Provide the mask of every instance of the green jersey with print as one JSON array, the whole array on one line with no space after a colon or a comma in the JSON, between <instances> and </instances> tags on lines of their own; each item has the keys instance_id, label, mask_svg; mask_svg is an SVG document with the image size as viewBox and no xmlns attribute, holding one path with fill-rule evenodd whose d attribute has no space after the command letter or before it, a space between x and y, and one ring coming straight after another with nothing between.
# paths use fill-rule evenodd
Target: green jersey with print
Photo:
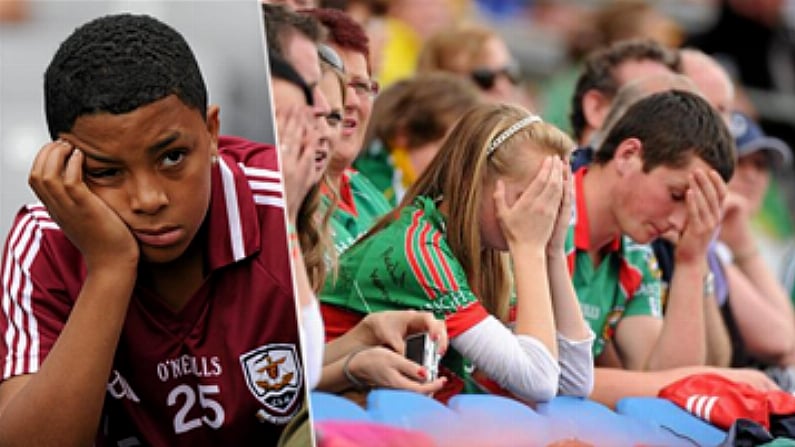
<instances>
[{"instance_id":1,"label":"green jersey with print","mask_svg":"<svg viewBox=\"0 0 795 447\"><path fill-rule=\"evenodd\" d=\"M335 249L338 254L342 253L352 245L374 225L380 217L391 211L392 207L383 196L371 183L368 179L355 170L347 169L343 174L339 193L341 197L331 217L330 222ZM325 207L329 205L329 195L323 195L321 204Z\"/></svg>"},{"instance_id":2,"label":"green jersey with print","mask_svg":"<svg viewBox=\"0 0 795 447\"><path fill-rule=\"evenodd\" d=\"M596 336L593 346L594 357L598 356L603 350L606 343L612 339L619 322L623 317L645 315L662 318L662 304L661 297L662 287L661 274L651 246L647 244L637 244L628 237L624 236L616 238L609 246L603 249L603 258L598 266L594 266L588 252L590 246L588 222L582 189L582 180L587 168L581 168L574 174L575 212L570 225L565 246L569 269L583 314Z\"/></svg>"},{"instance_id":3,"label":"green jersey with print","mask_svg":"<svg viewBox=\"0 0 795 447\"><path fill-rule=\"evenodd\" d=\"M396 171L387 148L377 139L364 151L359 156L354 163L354 167L371 182L373 186L383 194L385 198L392 206L396 206L398 201L394 185L395 181L394 177Z\"/></svg>"},{"instance_id":4,"label":"green jersey with print","mask_svg":"<svg viewBox=\"0 0 795 447\"><path fill-rule=\"evenodd\" d=\"M402 209L398 217L383 229L353 246L340 256L336 281L330 276L321 295L322 302L358 312L368 313L386 310L414 309L433 312L436 317L445 321L449 337L454 338L484 319L488 314L470 288L463 268L455 257L446 239L444 218L430 199L419 196L413 204ZM471 366L451 348L441 363L465 381L465 392L476 392L480 387L470 378Z\"/></svg>"}]
</instances>

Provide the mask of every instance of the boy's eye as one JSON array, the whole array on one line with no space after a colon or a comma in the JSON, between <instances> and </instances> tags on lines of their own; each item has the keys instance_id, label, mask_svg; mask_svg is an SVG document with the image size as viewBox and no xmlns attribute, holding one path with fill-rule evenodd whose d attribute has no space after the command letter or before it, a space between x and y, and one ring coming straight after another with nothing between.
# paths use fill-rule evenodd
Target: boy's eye
<instances>
[{"instance_id":1,"label":"boy's eye","mask_svg":"<svg viewBox=\"0 0 795 447\"><path fill-rule=\"evenodd\" d=\"M676 202L680 202L684 200L685 198L685 193L673 192L671 194L671 199Z\"/></svg>"},{"instance_id":2,"label":"boy's eye","mask_svg":"<svg viewBox=\"0 0 795 447\"><path fill-rule=\"evenodd\" d=\"M185 150L175 150L165 154L162 160L163 167L171 167L177 165L182 162L185 156Z\"/></svg>"},{"instance_id":3,"label":"boy's eye","mask_svg":"<svg viewBox=\"0 0 795 447\"><path fill-rule=\"evenodd\" d=\"M116 168L99 168L95 169L86 169L85 175L89 178L97 180L105 179L109 179L119 175L121 171Z\"/></svg>"}]
</instances>

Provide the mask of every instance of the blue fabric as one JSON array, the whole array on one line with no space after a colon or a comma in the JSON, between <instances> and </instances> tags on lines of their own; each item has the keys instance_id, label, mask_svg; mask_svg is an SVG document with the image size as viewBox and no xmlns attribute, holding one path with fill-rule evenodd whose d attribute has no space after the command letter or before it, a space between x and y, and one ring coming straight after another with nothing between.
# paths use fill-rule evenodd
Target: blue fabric
<instances>
[{"instance_id":1,"label":"blue fabric","mask_svg":"<svg viewBox=\"0 0 795 447\"><path fill-rule=\"evenodd\" d=\"M683 440L690 440L698 446L717 446L725 439L726 433L689 413L668 400L654 397L628 397L617 401L616 411L620 414L654 423L669 430Z\"/></svg>"},{"instance_id":2,"label":"blue fabric","mask_svg":"<svg viewBox=\"0 0 795 447\"><path fill-rule=\"evenodd\" d=\"M591 400L567 396L558 396L550 401L537 406L538 413L548 417L555 433L577 438L585 442L595 445L625 446L648 445L683 446L692 446L693 444L679 438L664 430L659 426L648 421L634 419L614 412L604 405Z\"/></svg>"},{"instance_id":3,"label":"blue fabric","mask_svg":"<svg viewBox=\"0 0 795 447\"><path fill-rule=\"evenodd\" d=\"M365 421L372 421L367 411L352 401L338 395L317 391L310 392L310 408L312 420L316 422L326 420Z\"/></svg>"}]
</instances>

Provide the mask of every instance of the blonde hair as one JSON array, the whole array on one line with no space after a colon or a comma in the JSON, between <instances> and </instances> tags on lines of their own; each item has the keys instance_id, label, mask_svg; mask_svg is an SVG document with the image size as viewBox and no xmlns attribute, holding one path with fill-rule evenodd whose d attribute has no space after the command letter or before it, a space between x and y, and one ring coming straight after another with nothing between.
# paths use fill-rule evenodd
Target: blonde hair
<instances>
[{"instance_id":1,"label":"blonde hair","mask_svg":"<svg viewBox=\"0 0 795 447\"><path fill-rule=\"evenodd\" d=\"M333 200L325 210L321 206L321 185L331 186L324 174L321 181L312 187L304 199L298 212L296 228L305 265L310 282L314 292L318 293L322 288L328 272L328 264L333 265L336 258L329 223L335 207Z\"/></svg>"},{"instance_id":2,"label":"blonde hair","mask_svg":"<svg viewBox=\"0 0 795 447\"><path fill-rule=\"evenodd\" d=\"M442 71L458 73L466 73L475 68L475 64L482 54L485 46L490 39L499 38L498 34L489 28L484 26L472 23L462 23L443 30L430 37L424 44L418 57L417 72L421 73L435 71Z\"/></svg>"},{"instance_id":3,"label":"blonde hair","mask_svg":"<svg viewBox=\"0 0 795 447\"><path fill-rule=\"evenodd\" d=\"M506 104L480 104L466 113L454 127L435 158L409 190L399 206L399 210L411 204L417 196L441 198L446 206L446 237L455 256L466 272L469 285L488 311L502 320L507 321L511 288L507 254L482 245L480 235L479 212L484 183L498 177L519 178L527 173L530 164L542 154L553 154L566 158L576 145L569 136L552 125L544 122L534 122L523 127L496 147L492 154L487 156L487 148L495 138L517 122L529 116L529 112L520 107ZM395 218L396 212L381 220L373 229L371 234L378 231Z\"/></svg>"},{"instance_id":4,"label":"blonde hair","mask_svg":"<svg viewBox=\"0 0 795 447\"><path fill-rule=\"evenodd\" d=\"M390 149L395 143L395 138L402 133L407 141L406 149L410 150L436 140L443 138L449 129L462 114L481 101L479 93L471 83L450 73L436 72L435 73L419 74L410 79L400 80L378 95L374 103L365 137L363 147L368 148L378 139Z\"/></svg>"},{"instance_id":5,"label":"blonde hair","mask_svg":"<svg viewBox=\"0 0 795 447\"><path fill-rule=\"evenodd\" d=\"M319 293L323 286L330 269L335 272L336 266L336 251L334 247L330 226L331 217L336 208L337 193L325 173L319 182L311 188L304 199L298 212L296 228L299 238L299 242L310 283L315 293ZM328 63L321 61L322 74L333 73L340 88L343 107L346 99L346 85L344 75ZM321 207L323 193L320 189L325 189L328 193L329 198L327 207Z\"/></svg>"}]
</instances>

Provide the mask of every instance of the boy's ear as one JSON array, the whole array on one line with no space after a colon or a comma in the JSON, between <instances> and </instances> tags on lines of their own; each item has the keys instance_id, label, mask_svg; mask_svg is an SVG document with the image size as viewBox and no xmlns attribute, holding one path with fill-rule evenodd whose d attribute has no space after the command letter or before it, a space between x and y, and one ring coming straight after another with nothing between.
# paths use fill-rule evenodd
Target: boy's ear
<instances>
[{"instance_id":1,"label":"boy's ear","mask_svg":"<svg viewBox=\"0 0 795 447\"><path fill-rule=\"evenodd\" d=\"M217 155L218 151L218 140L220 129L220 123L219 116L220 110L219 106L215 105L210 105L207 110L207 116L206 121L207 129L210 135L211 139L212 151L212 155Z\"/></svg>"},{"instance_id":2,"label":"boy's ear","mask_svg":"<svg viewBox=\"0 0 795 447\"><path fill-rule=\"evenodd\" d=\"M616 150L613 158L616 170L620 175L624 175L632 170L642 166L642 156L641 158L643 147L642 142L636 138L627 138L620 143Z\"/></svg>"},{"instance_id":3,"label":"boy's ear","mask_svg":"<svg viewBox=\"0 0 795 447\"><path fill-rule=\"evenodd\" d=\"M582 107L584 116L588 126L594 129L599 129L601 128L610 109L611 101L602 93L595 89L589 89L584 95L582 101Z\"/></svg>"}]
</instances>

